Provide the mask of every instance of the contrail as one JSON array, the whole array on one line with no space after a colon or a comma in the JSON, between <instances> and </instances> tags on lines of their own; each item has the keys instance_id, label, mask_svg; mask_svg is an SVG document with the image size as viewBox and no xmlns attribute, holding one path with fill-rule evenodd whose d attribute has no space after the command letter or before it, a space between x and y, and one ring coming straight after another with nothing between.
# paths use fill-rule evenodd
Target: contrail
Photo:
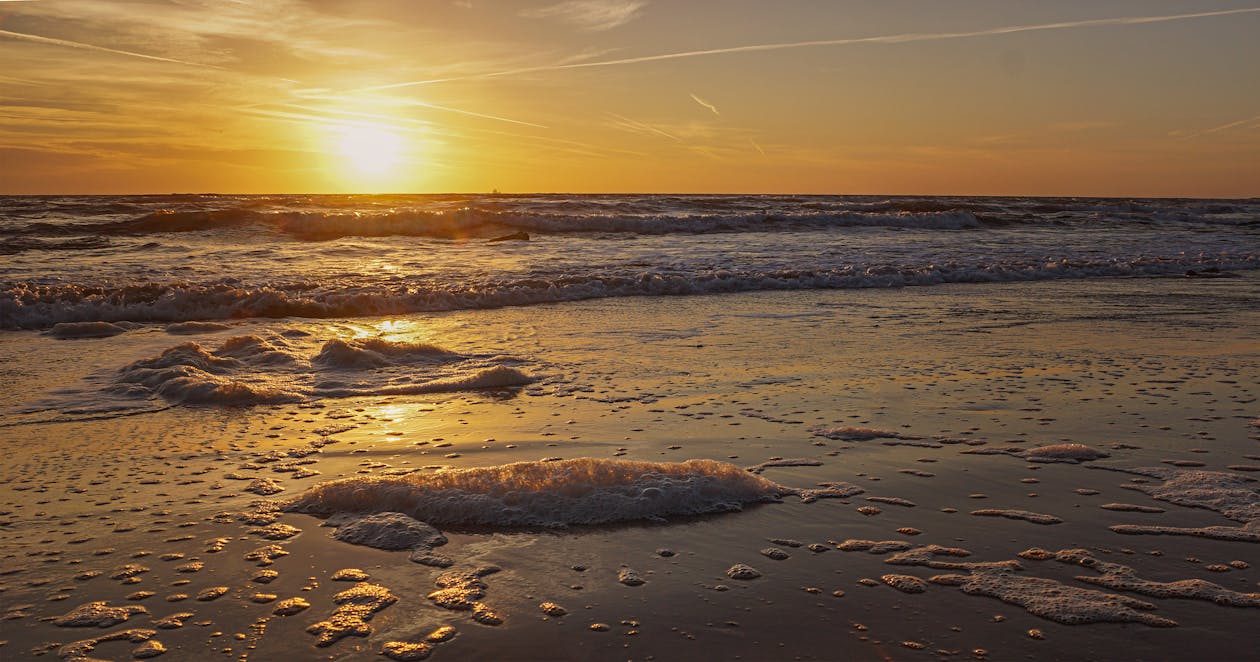
<instances>
[{"instance_id":1,"label":"contrail","mask_svg":"<svg viewBox=\"0 0 1260 662\"><path fill-rule=\"evenodd\" d=\"M550 128L537 123L462 109L449 106L441 105L415 100L384 97L375 97L371 100L381 99L383 103L398 105L420 107L485 119L544 129ZM308 94L305 98L322 100L337 101L363 102L365 99L353 99L344 95L336 94Z\"/></svg>"},{"instance_id":2,"label":"contrail","mask_svg":"<svg viewBox=\"0 0 1260 662\"><path fill-rule=\"evenodd\" d=\"M451 77L397 83L358 89L358 92L400 88L476 79L502 77L539 72L624 65L725 54L782 50L803 48L865 44L893 44L975 38L1019 33L1117 25L1135 25L1253 13L1260 12L1260 7L1203 12L1139 17L1120 17L1029 25L1010 26L974 31L938 33L909 33L864 37L746 45L713 49L685 51L598 61L546 65Z\"/></svg>"},{"instance_id":3,"label":"contrail","mask_svg":"<svg viewBox=\"0 0 1260 662\"><path fill-rule=\"evenodd\" d=\"M1250 124L1254 122L1260 122L1260 115L1256 115L1248 118L1209 128L1191 132L1184 134L1179 137L1183 140L1188 140L1232 129ZM1181 132L1173 132L1174 136Z\"/></svg>"},{"instance_id":4,"label":"contrail","mask_svg":"<svg viewBox=\"0 0 1260 662\"><path fill-rule=\"evenodd\" d=\"M693 93L690 93L691 98L695 101L700 105L709 110L715 115L720 116L720 113L716 107L712 104L704 100Z\"/></svg>"},{"instance_id":5,"label":"contrail","mask_svg":"<svg viewBox=\"0 0 1260 662\"><path fill-rule=\"evenodd\" d=\"M1232 122L1204 130L1199 133L1204 134L1214 133L1242 126L1253 122L1260 121L1260 114L1249 118Z\"/></svg>"},{"instance_id":6,"label":"contrail","mask_svg":"<svg viewBox=\"0 0 1260 662\"><path fill-rule=\"evenodd\" d=\"M416 101L410 101L392 100L393 103L401 103L407 105L411 105L485 119L544 129L550 128L546 126L531 122L477 112L446 106Z\"/></svg>"},{"instance_id":7,"label":"contrail","mask_svg":"<svg viewBox=\"0 0 1260 662\"><path fill-rule=\"evenodd\" d=\"M682 140L676 136L652 125L642 122L611 112L607 114L619 121L619 126L641 133L647 132L662 136L681 144Z\"/></svg>"},{"instance_id":8,"label":"contrail","mask_svg":"<svg viewBox=\"0 0 1260 662\"><path fill-rule=\"evenodd\" d=\"M4 30L0 30L0 37L5 37L37 43L60 46L126 56L148 60L182 65L186 66L219 70L224 68L209 64L198 63L128 51L99 46L91 44Z\"/></svg>"}]
</instances>

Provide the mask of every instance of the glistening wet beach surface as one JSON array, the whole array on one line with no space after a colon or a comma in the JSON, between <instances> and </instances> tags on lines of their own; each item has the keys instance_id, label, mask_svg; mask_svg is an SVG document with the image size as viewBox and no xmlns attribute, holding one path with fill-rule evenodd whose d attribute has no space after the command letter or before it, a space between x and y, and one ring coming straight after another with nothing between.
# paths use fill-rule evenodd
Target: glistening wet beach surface
<instances>
[{"instance_id":1,"label":"glistening wet beach surface","mask_svg":"<svg viewBox=\"0 0 1260 662\"><path fill-rule=\"evenodd\" d=\"M421 658L724 659L1244 659L1255 638L1260 450L1260 278L1246 271L1240 278L1084 280L879 290L772 292L685 298L627 298L564 304L564 316L540 307L342 320L248 320L197 328L141 324L98 339L17 330L0 336L0 367L6 378L0 518L4 656L295 659ZM576 513L597 513L598 523L522 521L538 483ZM357 499L316 510L294 506L320 484L357 480ZM487 370L514 370L522 379L488 384L475 380ZM427 501L439 482L462 512ZM253 396L278 392L293 396L246 406ZM669 464L623 471L619 460ZM186 394L231 394L232 405ZM501 467L493 472L442 475L480 467ZM464 387L424 391L432 382Z\"/></svg>"}]
</instances>

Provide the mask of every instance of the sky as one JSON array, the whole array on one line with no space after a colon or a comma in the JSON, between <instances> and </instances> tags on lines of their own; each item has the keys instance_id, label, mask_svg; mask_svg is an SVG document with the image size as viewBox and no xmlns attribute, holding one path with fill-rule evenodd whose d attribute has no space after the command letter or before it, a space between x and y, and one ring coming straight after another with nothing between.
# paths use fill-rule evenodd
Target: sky
<instances>
[{"instance_id":1,"label":"sky","mask_svg":"<svg viewBox=\"0 0 1260 662\"><path fill-rule=\"evenodd\" d=\"M0 194L467 192L631 192L1260 197L1260 3L1208 0L345 0L0 0Z\"/></svg>"}]
</instances>

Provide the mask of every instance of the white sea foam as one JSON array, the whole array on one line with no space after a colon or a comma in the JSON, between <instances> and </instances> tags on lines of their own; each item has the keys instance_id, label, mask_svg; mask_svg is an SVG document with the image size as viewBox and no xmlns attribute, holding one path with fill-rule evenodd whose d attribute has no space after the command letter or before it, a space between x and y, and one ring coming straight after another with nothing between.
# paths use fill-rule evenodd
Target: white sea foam
<instances>
[{"instance_id":1,"label":"white sea foam","mask_svg":"<svg viewBox=\"0 0 1260 662\"><path fill-rule=\"evenodd\" d=\"M1142 467L1115 470L1164 480L1163 484L1134 483L1124 486L1145 493L1156 499L1183 506L1213 510L1232 520L1244 523L1260 523L1260 482L1245 475L1224 472L1158 467Z\"/></svg>"},{"instance_id":2,"label":"white sea foam","mask_svg":"<svg viewBox=\"0 0 1260 662\"><path fill-rule=\"evenodd\" d=\"M931 578L934 583L957 586L965 593L996 598L1004 602L1022 607L1030 613L1057 622L1072 625L1105 622L1134 622L1156 627L1175 627L1176 621L1146 612L1157 608L1153 604L1121 595L1071 586L1051 579L1018 575L1008 568L992 567L973 567L967 575L954 574L938 575Z\"/></svg>"},{"instance_id":3,"label":"white sea foam","mask_svg":"<svg viewBox=\"0 0 1260 662\"><path fill-rule=\"evenodd\" d=\"M700 295L750 291L877 288L1084 278L1182 275L1191 270L1260 268L1260 252L1226 254L1180 254L1173 256L1084 256L1046 260L1023 257L954 260L925 257L892 263L807 263L788 266L761 265L755 268L699 263L666 269L627 265L614 268L595 262L534 274L503 274L470 282L470 275L452 264L447 279L424 279L402 286L392 281L319 279L292 282L272 273L260 274L264 281L252 287L230 282L147 282L114 286L66 284L48 285L24 281L0 285L0 328L44 328L63 322L105 321L166 322L264 317L346 317L518 306L612 297Z\"/></svg>"},{"instance_id":4,"label":"white sea foam","mask_svg":"<svg viewBox=\"0 0 1260 662\"><path fill-rule=\"evenodd\" d=\"M238 336L227 339L218 350L209 351L197 343L182 343L163 352L156 357L135 362L121 369L118 374L116 391L129 392L138 389L177 403L242 406L291 402L303 399L301 393L255 379L242 379L239 375L248 374L250 370L295 363L295 356L257 336Z\"/></svg>"},{"instance_id":5,"label":"white sea foam","mask_svg":"<svg viewBox=\"0 0 1260 662\"><path fill-rule=\"evenodd\" d=\"M229 337L215 350L194 342L186 342L167 349L155 357L134 362L118 371L111 391L124 395L156 396L175 403L234 406L284 403L320 398L418 394L512 388L531 384L535 379L518 368L502 364L516 359L471 359L429 344L379 339L327 341L314 355L295 340L278 335L264 337L250 335ZM402 366L409 368L403 375L388 369ZM354 377L347 381L334 376L348 372Z\"/></svg>"},{"instance_id":6,"label":"white sea foam","mask_svg":"<svg viewBox=\"0 0 1260 662\"><path fill-rule=\"evenodd\" d=\"M165 332L175 335L192 335L197 334L212 333L231 329L231 326L225 324L213 322L201 322L192 321L166 325Z\"/></svg>"},{"instance_id":7,"label":"white sea foam","mask_svg":"<svg viewBox=\"0 0 1260 662\"><path fill-rule=\"evenodd\" d=\"M739 213L662 214L557 213L525 210L502 211L462 208L448 210L401 210L384 212L294 211L261 212L253 209L227 209L207 212L162 210L132 220L94 226L96 232L107 234L144 234L194 232L254 225L272 227L286 234L308 240L327 240L344 237L405 236L452 238L490 235L512 229L544 233L608 233L655 234L737 232L836 227L884 227L965 230L982 226L976 215L960 208L929 211L807 210L779 213L763 211Z\"/></svg>"},{"instance_id":8,"label":"white sea foam","mask_svg":"<svg viewBox=\"0 0 1260 662\"><path fill-rule=\"evenodd\" d=\"M1245 475L1223 472L1162 467L1144 467L1127 469L1096 467L1164 480L1162 484L1132 483L1123 486L1146 494L1156 499L1182 506L1212 510L1242 524L1238 526L1181 527L1162 525L1144 525L1122 524L1109 527L1114 532L1135 535L1179 535L1231 541L1260 542L1260 482Z\"/></svg>"},{"instance_id":9,"label":"white sea foam","mask_svg":"<svg viewBox=\"0 0 1260 662\"><path fill-rule=\"evenodd\" d=\"M836 427L816 426L810 430L814 435L836 440L848 440L853 441L879 439L912 440L921 440L921 436L909 435L893 431L863 427L841 426Z\"/></svg>"},{"instance_id":10,"label":"white sea foam","mask_svg":"<svg viewBox=\"0 0 1260 662\"><path fill-rule=\"evenodd\" d=\"M445 544L447 540L438 530L429 525L397 512L379 512L364 516L345 514L330 519L329 524L338 527L334 537L345 542L381 549L392 550L424 548L428 549Z\"/></svg>"},{"instance_id":11,"label":"white sea foam","mask_svg":"<svg viewBox=\"0 0 1260 662\"><path fill-rule=\"evenodd\" d=\"M392 341L376 338L369 338L360 340L346 340L335 339L327 341L316 356L311 359L312 362L332 367L353 369L378 368L405 362L429 360L459 359L458 355L430 344Z\"/></svg>"},{"instance_id":12,"label":"white sea foam","mask_svg":"<svg viewBox=\"0 0 1260 662\"><path fill-rule=\"evenodd\" d=\"M0 328L47 328L59 322L172 322L267 317L340 317L532 304L614 296L651 296L761 290L890 287L1117 276L1229 276L1228 270L1260 268L1254 228L1260 227L1260 205L1250 200L1220 201L991 198L906 198L813 196L555 196L538 196L245 197L0 199L0 252L12 252L0 290ZM490 244L486 239L521 231L542 240ZM54 262L34 255L55 249L62 252ZM180 273L178 281L153 276ZM209 249L220 259L203 260Z\"/></svg>"},{"instance_id":13,"label":"white sea foam","mask_svg":"<svg viewBox=\"0 0 1260 662\"><path fill-rule=\"evenodd\" d=\"M497 526L550 526L583 525L735 511L750 503L771 501L795 491L749 473L734 465L708 460L665 463L582 458L549 462L529 462L392 477L364 476L331 481L316 486L284 505L286 510L316 514L399 512L428 523Z\"/></svg>"},{"instance_id":14,"label":"white sea foam","mask_svg":"<svg viewBox=\"0 0 1260 662\"><path fill-rule=\"evenodd\" d=\"M1079 443L1067 443L1063 444L1050 445L1020 450L1016 454L1031 461L1050 462L1062 462L1077 463L1110 457L1108 453Z\"/></svg>"}]
</instances>

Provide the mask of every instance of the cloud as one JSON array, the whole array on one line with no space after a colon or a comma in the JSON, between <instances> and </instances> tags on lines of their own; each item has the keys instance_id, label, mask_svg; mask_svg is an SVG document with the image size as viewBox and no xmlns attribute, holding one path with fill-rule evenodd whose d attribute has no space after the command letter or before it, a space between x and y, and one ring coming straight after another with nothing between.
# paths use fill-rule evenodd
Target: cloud
<instances>
[{"instance_id":1,"label":"cloud","mask_svg":"<svg viewBox=\"0 0 1260 662\"><path fill-rule=\"evenodd\" d=\"M1254 13L1260 12L1260 7L1245 8L1169 15L1107 18L1027 25L1008 26L972 31L933 33L904 33L863 37L756 44L710 49L682 51L616 59L535 66L460 76L403 82L367 88L363 91L390 89L458 81L511 76L548 71L614 66L739 53L772 51L818 47L829 47L868 44L890 44L967 39L1022 33L1093 27L1147 24Z\"/></svg>"},{"instance_id":2,"label":"cloud","mask_svg":"<svg viewBox=\"0 0 1260 662\"><path fill-rule=\"evenodd\" d=\"M522 10L517 15L528 18L554 18L588 31L604 31L620 26L638 17L647 4L646 0L568 0L556 4L538 8Z\"/></svg>"},{"instance_id":3,"label":"cloud","mask_svg":"<svg viewBox=\"0 0 1260 662\"><path fill-rule=\"evenodd\" d=\"M23 41L74 48L149 60L195 67L218 69L221 68L213 65L151 55L68 40L46 37L25 33L0 30L0 37L15 39Z\"/></svg>"},{"instance_id":4,"label":"cloud","mask_svg":"<svg viewBox=\"0 0 1260 662\"><path fill-rule=\"evenodd\" d=\"M719 110L712 104L706 101L695 94L691 92L690 96L696 103L709 110L715 115L720 116Z\"/></svg>"},{"instance_id":5,"label":"cloud","mask_svg":"<svg viewBox=\"0 0 1260 662\"><path fill-rule=\"evenodd\" d=\"M173 60L194 60L225 65L259 58L258 45L270 46L269 58L283 54L310 60L330 59L342 64L348 59L370 56L370 51L342 46L344 35L368 32L387 33L389 24L328 14L303 0L272 0L267 3L212 0L180 0L176 2L147 3L91 0L59 0L55 2L25 2L15 9L15 16L36 19L59 38L82 43L96 43L107 37L112 48L149 54ZM39 33L50 34L48 29L40 28Z\"/></svg>"}]
</instances>

